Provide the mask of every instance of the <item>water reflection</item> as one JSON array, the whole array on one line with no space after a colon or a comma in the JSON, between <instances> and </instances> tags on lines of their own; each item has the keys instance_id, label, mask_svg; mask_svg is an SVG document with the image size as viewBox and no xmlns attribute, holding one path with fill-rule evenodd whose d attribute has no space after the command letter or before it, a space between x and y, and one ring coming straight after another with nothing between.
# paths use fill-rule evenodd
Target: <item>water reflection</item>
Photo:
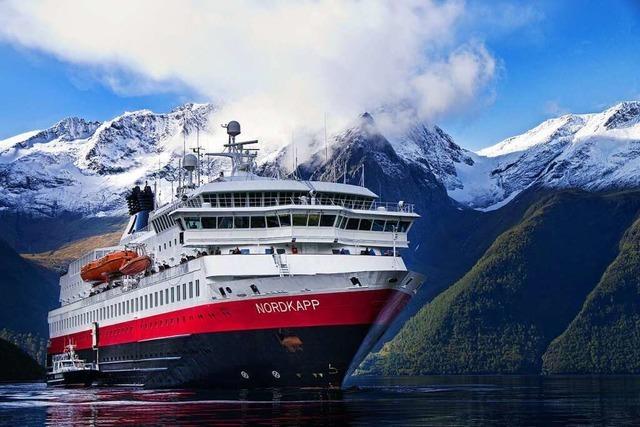
<instances>
[{"instance_id":1,"label":"water reflection","mask_svg":"<svg viewBox=\"0 0 640 427\"><path fill-rule=\"evenodd\" d=\"M222 392L183 390L78 389L72 390L51 389L41 384L0 386L0 423L7 425L212 425L262 425L277 426L300 425L513 425L635 425L640 418L640 377L599 378L595 377L424 377L414 378L358 379L359 388L354 390L304 390L274 389L255 391Z\"/></svg>"}]
</instances>

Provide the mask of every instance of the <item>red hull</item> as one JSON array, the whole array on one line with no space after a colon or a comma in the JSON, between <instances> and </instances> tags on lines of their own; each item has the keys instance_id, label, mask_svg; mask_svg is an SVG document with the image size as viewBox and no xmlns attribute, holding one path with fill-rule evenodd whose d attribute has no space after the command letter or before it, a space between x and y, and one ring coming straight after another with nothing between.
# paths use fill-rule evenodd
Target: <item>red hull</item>
<instances>
[{"instance_id":1,"label":"red hull","mask_svg":"<svg viewBox=\"0 0 640 427\"><path fill-rule=\"evenodd\" d=\"M388 289L382 290L364 290L338 293L256 298L249 298L245 300L205 304L163 313L106 326L100 326L99 339L99 346L103 347L179 336L211 333L299 327L354 325L367 325L389 322L397 313L388 313L383 309L391 299L399 298L406 302L410 295ZM65 344L72 342L77 345L78 350L91 348L92 342L91 332L87 324L87 330L78 333L50 338L49 354L62 353ZM398 309L403 308L404 304L398 304Z\"/></svg>"}]
</instances>

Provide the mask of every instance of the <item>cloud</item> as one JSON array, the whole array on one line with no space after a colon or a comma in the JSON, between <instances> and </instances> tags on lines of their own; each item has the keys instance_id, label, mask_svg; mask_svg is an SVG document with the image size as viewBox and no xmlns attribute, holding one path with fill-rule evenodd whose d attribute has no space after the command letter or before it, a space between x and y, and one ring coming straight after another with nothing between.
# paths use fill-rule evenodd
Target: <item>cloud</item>
<instances>
[{"instance_id":1,"label":"cloud","mask_svg":"<svg viewBox=\"0 0 640 427\"><path fill-rule=\"evenodd\" d=\"M101 80L119 94L161 91L169 87L189 87L204 98L223 105L222 118L236 118L264 137L265 126L272 130L268 137L276 144L296 129L320 129L326 112L330 126L338 128L363 111L383 110L411 120L432 121L472 104L494 78L496 60L481 41L468 39L458 30L467 19L465 5L462 1L352 1L340 0L262 1L236 0L228 2L139 0L135 1L115 0L101 3L63 0L48 0L29 2L9 0L0 3L0 40L43 51L66 61L98 70Z\"/></svg>"}]
</instances>

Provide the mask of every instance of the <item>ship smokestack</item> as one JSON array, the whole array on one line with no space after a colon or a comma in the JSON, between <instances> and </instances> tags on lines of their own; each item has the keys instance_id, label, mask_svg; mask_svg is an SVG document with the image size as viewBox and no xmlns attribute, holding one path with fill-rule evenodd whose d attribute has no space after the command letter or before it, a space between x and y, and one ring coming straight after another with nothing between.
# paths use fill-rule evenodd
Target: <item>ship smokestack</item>
<instances>
[{"instance_id":1,"label":"ship smokestack","mask_svg":"<svg viewBox=\"0 0 640 427\"><path fill-rule=\"evenodd\" d=\"M136 185L126 198L130 216L135 216L133 232L139 231L148 225L149 214L154 208L155 200L155 196L150 186L145 184L144 190L141 190L140 186Z\"/></svg>"}]
</instances>

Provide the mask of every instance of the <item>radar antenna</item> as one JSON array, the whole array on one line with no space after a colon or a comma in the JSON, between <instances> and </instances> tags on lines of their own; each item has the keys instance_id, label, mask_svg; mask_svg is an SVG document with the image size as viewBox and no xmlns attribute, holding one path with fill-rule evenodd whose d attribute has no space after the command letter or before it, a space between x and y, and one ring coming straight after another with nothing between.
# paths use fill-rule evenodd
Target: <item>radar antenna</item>
<instances>
[{"instance_id":1,"label":"radar antenna","mask_svg":"<svg viewBox=\"0 0 640 427\"><path fill-rule=\"evenodd\" d=\"M246 145L257 144L259 140L252 140L248 141L236 142L236 138L241 132L240 124L236 121L230 121L229 123L221 125L224 128L226 128L228 136L228 143L224 145L225 151L217 153L206 153L207 156L212 156L227 157L231 159L232 163L232 168L231 175L248 175L254 173L258 149L254 148L245 148Z\"/></svg>"}]
</instances>

